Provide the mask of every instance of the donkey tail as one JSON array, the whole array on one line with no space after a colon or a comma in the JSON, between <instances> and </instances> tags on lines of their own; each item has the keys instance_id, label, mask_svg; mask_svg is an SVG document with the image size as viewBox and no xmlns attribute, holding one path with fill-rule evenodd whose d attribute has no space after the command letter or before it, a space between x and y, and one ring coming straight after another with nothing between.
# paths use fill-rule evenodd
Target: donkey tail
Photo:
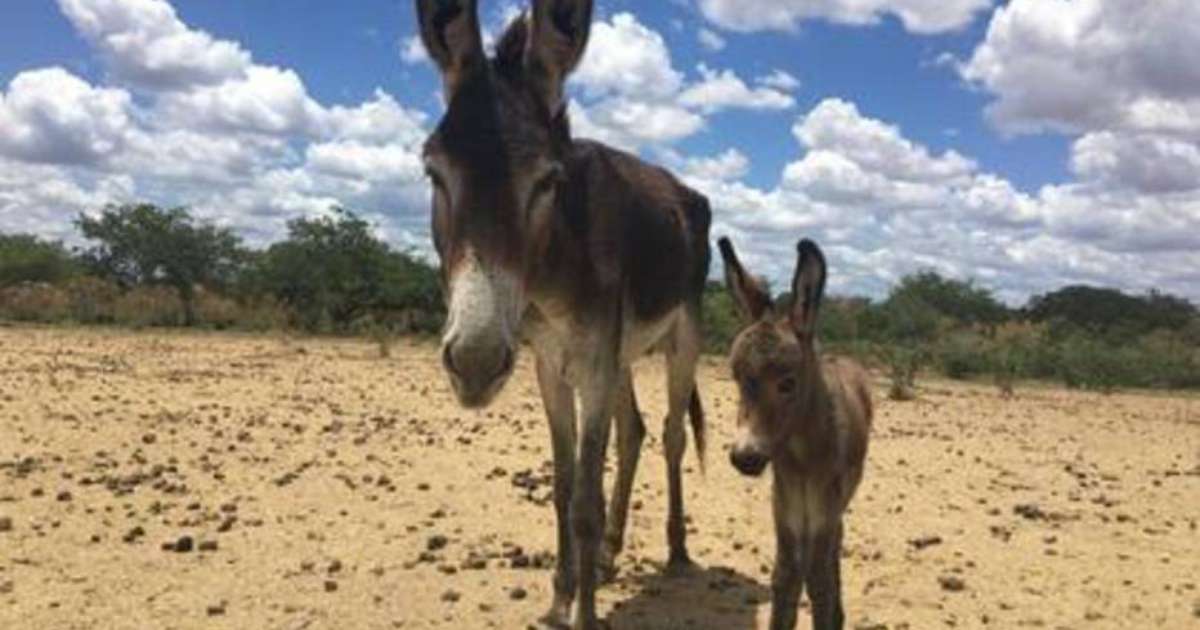
<instances>
[{"instance_id":1,"label":"donkey tail","mask_svg":"<svg viewBox=\"0 0 1200 630\"><path fill-rule=\"evenodd\" d=\"M702 474L705 473L706 465L706 453L707 435L706 422L704 410L700 399L698 385L693 390L691 397L689 408L689 417Z\"/></svg>"}]
</instances>

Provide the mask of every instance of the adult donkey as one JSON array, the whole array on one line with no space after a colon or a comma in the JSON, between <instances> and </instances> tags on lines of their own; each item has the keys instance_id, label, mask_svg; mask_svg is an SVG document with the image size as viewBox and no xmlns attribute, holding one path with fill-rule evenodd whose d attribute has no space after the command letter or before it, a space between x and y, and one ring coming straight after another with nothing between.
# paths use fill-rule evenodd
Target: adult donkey
<instances>
[{"instance_id":1,"label":"adult donkey","mask_svg":"<svg viewBox=\"0 0 1200 630\"><path fill-rule=\"evenodd\" d=\"M668 540L672 567L687 565L680 467L686 444L683 414L690 414L699 450L703 449L703 416L695 384L701 297L708 270L710 213L707 200L664 171L603 145L570 137L563 83L584 54L592 18L592 0L534 0L531 12L511 24L488 60L481 41L476 0L416 0L422 40L442 74L447 111L425 146L424 157L433 188L432 228L450 311L442 344L442 359L460 403L468 407L487 406L509 378L522 337L534 347L540 389L551 429L555 469L555 504L558 523L558 556L553 603L544 621L567 626L574 601L576 628L596 628L595 593L598 572L619 550L644 428L638 413L630 373L631 361L654 350L667 356L669 404L664 433L669 485ZM618 420L618 475L603 556L599 545L604 524L603 463L613 416ZM583 418L577 429L575 395Z\"/></svg>"}]
</instances>

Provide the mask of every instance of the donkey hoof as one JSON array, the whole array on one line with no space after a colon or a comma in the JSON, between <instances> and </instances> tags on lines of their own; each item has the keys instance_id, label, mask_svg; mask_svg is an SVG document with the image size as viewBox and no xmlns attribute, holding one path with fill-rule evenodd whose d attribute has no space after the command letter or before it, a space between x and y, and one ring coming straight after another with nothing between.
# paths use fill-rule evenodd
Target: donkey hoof
<instances>
[{"instance_id":1,"label":"donkey hoof","mask_svg":"<svg viewBox=\"0 0 1200 630\"><path fill-rule=\"evenodd\" d=\"M694 572L698 567L690 558L686 551L682 552L672 553L668 561L665 574L669 577L682 577Z\"/></svg>"},{"instance_id":2,"label":"donkey hoof","mask_svg":"<svg viewBox=\"0 0 1200 630\"><path fill-rule=\"evenodd\" d=\"M614 556L606 552L601 552L596 565L596 579L598 584L608 584L614 581L618 574Z\"/></svg>"},{"instance_id":3,"label":"donkey hoof","mask_svg":"<svg viewBox=\"0 0 1200 630\"><path fill-rule=\"evenodd\" d=\"M557 630L569 630L571 627L571 599L556 594L554 601L549 610L538 619L539 623L543 626Z\"/></svg>"}]
</instances>

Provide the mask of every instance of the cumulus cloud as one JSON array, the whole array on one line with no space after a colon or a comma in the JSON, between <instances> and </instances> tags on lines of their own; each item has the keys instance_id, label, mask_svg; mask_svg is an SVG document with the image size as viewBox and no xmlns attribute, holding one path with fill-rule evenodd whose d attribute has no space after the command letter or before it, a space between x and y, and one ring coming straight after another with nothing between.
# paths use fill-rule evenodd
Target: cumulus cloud
<instances>
[{"instance_id":1,"label":"cumulus cloud","mask_svg":"<svg viewBox=\"0 0 1200 630\"><path fill-rule=\"evenodd\" d=\"M97 48L118 78L136 87L155 91L181 89L197 85L210 85L241 76L251 66L251 55L234 42L215 39L207 33L190 28L179 19L171 5L161 0L59 0L59 7L79 33Z\"/></svg>"},{"instance_id":2,"label":"cumulus cloud","mask_svg":"<svg viewBox=\"0 0 1200 630\"><path fill-rule=\"evenodd\" d=\"M793 30L801 20L822 19L842 24L859 25L877 24L884 16L892 16L900 20L907 30L915 33L928 34L957 30L969 24L975 15L991 5L991 0L823 0L819 1L807 0L699 0L699 7L706 18L724 28L741 31L778 30Z\"/></svg>"},{"instance_id":3,"label":"cumulus cloud","mask_svg":"<svg viewBox=\"0 0 1200 630\"><path fill-rule=\"evenodd\" d=\"M122 149L133 126L131 95L122 89L95 88L61 67L19 73L11 82L6 92L0 92L0 153L31 162L82 164L101 162Z\"/></svg>"},{"instance_id":4,"label":"cumulus cloud","mask_svg":"<svg viewBox=\"0 0 1200 630\"><path fill-rule=\"evenodd\" d=\"M732 107L754 110L776 110L789 109L795 105L795 98L772 87L751 88L731 70L714 70L701 63L697 68L702 80L690 86L679 95L679 103L706 113L712 113Z\"/></svg>"},{"instance_id":5,"label":"cumulus cloud","mask_svg":"<svg viewBox=\"0 0 1200 630\"><path fill-rule=\"evenodd\" d=\"M733 236L755 269L784 283L794 262L793 242L802 236L815 236L826 246L835 271L832 290L880 294L903 275L926 267L959 277L973 277L1000 288L1002 298L1014 301L1065 283L1117 284L1136 291L1157 287L1194 297L1200 278L1200 268L1194 267L1200 239L1200 192L1153 196L1132 189L1112 190L1100 184L1103 175L1124 165L1091 157L1106 151L1103 138L1092 138L1079 161L1080 180L1028 194L955 152L934 153L903 135L899 128L863 114L853 103L829 98L798 119L793 131L803 153L783 169L778 187L755 189L720 171L683 167L687 181L710 195L717 212L714 233Z\"/></svg>"},{"instance_id":6,"label":"cumulus cloud","mask_svg":"<svg viewBox=\"0 0 1200 630\"><path fill-rule=\"evenodd\" d=\"M1181 134L1200 139L1200 55L1193 43L1200 40L1200 4L1189 0L1163 0L1140 2L1133 0L1014 0L996 10L984 40L960 68L961 76L997 97L987 110L990 119L1002 129L1015 133L1049 130L1073 133L1104 129Z\"/></svg>"},{"instance_id":7,"label":"cumulus cloud","mask_svg":"<svg viewBox=\"0 0 1200 630\"><path fill-rule=\"evenodd\" d=\"M278 238L289 218L325 211L332 204L343 203L379 220L383 231L404 242L421 242L425 227L423 200L429 192L419 164L419 145L427 131L427 115L405 107L381 89L359 105L324 106L313 98L299 75L290 69L254 63L242 46L187 27L165 0L60 0L62 14L99 53L111 85L95 85L59 67L21 71L0 94L0 230L68 233L71 217L114 203L146 199L168 205L190 205L198 216L237 228L256 242Z\"/></svg>"},{"instance_id":8,"label":"cumulus cloud","mask_svg":"<svg viewBox=\"0 0 1200 630\"><path fill-rule=\"evenodd\" d=\"M760 81L754 88L731 70L711 68L703 63L697 67L697 77L693 80L675 66L669 48L661 34L640 22L631 13L619 13L606 20L599 20L593 25L588 51L570 82L575 96L571 104L575 128L581 135L601 140L632 151L650 148L661 154L675 143L706 129L709 116L730 109L763 110L787 110L795 105L794 98L783 89ZM780 75L774 81L787 80Z\"/></svg>"},{"instance_id":9,"label":"cumulus cloud","mask_svg":"<svg viewBox=\"0 0 1200 630\"><path fill-rule=\"evenodd\" d=\"M715 32L707 28L701 28L697 33L697 41L706 49L713 52L717 52L723 50L727 44L726 40L721 36Z\"/></svg>"},{"instance_id":10,"label":"cumulus cloud","mask_svg":"<svg viewBox=\"0 0 1200 630\"><path fill-rule=\"evenodd\" d=\"M773 88L785 92L792 92L800 88L801 84L800 80L792 74L781 69L774 69L771 73L759 77L756 81L757 84L764 86Z\"/></svg>"}]
</instances>

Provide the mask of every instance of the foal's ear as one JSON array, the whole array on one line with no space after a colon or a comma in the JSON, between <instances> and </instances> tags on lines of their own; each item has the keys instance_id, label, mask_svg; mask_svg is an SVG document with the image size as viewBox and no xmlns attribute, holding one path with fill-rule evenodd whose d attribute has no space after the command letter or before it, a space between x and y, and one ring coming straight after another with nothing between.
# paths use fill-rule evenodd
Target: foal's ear
<instances>
[{"instance_id":1,"label":"foal's ear","mask_svg":"<svg viewBox=\"0 0 1200 630\"><path fill-rule=\"evenodd\" d=\"M583 56L589 37L593 13L593 0L534 0L531 18L531 35L527 51L526 63L537 88L551 112L558 112L563 105L563 85L568 74L576 67Z\"/></svg>"},{"instance_id":2,"label":"foal's ear","mask_svg":"<svg viewBox=\"0 0 1200 630\"><path fill-rule=\"evenodd\" d=\"M717 242L724 262L725 276L727 287L733 297L739 313L746 322L755 322L771 309L772 305L769 295L757 280L750 276L742 266L731 242L728 238L723 237Z\"/></svg>"},{"instance_id":3,"label":"foal's ear","mask_svg":"<svg viewBox=\"0 0 1200 630\"><path fill-rule=\"evenodd\" d=\"M450 102L470 72L486 61L483 48L477 11L477 0L415 0L417 16L422 40L428 53L442 73L446 103Z\"/></svg>"},{"instance_id":4,"label":"foal's ear","mask_svg":"<svg viewBox=\"0 0 1200 630\"><path fill-rule=\"evenodd\" d=\"M808 239L803 239L797 245L798 260L792 284L793 302L789 317L794 330L800 338L810 340L814 337L818 312L824 292L827 271L825 257L816 243Z\"/></svg>"}]
</instances>

